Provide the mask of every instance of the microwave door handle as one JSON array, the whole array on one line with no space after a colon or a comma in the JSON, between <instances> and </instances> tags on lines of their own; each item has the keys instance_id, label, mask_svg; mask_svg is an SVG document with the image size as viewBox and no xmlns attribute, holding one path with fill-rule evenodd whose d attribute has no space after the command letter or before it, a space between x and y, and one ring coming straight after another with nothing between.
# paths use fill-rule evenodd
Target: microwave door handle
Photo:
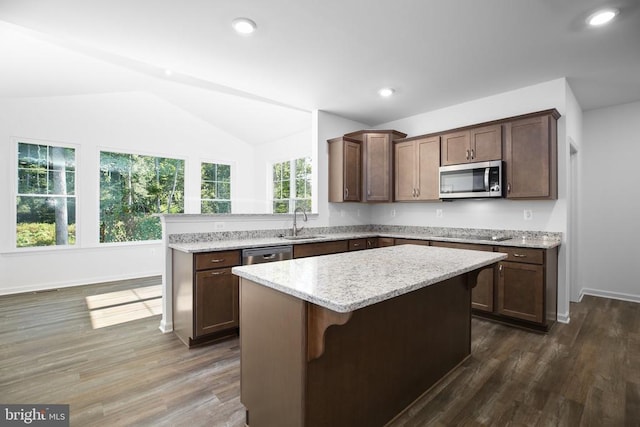
<instances>
[{"instance_id":1,"label":"microwave door handle","mask_svg":"<svg viewBox=\"0 0 640 427\"><path fill-rule=\"evenodd\" d=\"M486 168L485 169L484 178L484 182L485 192L489 192L490 191L489 184L489 176L490 168L488 167Z\"/></svg>"}]
</instances>

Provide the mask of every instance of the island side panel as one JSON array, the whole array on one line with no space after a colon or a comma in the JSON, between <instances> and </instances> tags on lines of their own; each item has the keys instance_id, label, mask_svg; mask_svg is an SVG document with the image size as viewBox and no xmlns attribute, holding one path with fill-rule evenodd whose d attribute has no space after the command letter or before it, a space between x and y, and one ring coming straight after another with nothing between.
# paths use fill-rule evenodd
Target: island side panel
<instances>
[{"instance_id":1,"label":"island side panel","mask_svg":"<svg viewBox=\"0 0 640 427\"><path fill-rule=\"evenodd\" d=\"M345 325L328 327L325 333L324 352L319 358L309 362L307 368L305 427L330 426L383 425L392 419L461 362L470 354L471 324L471 292L466 274L421 289L356 311Z\"/></svg>"},{"instance_id":2,"label":"island side panel","mask_svg":"<svg viewBox=\"0 0 640 427\"><path fill-rule=\"evenodd\" d=\"M247 425L258 426L298 427L303 425L303 400L304 366L306 362L306 302L296 298L241 278L240 283L240 335L241 357L241 401L247 410Z\"/></svg>"}]
</instances>

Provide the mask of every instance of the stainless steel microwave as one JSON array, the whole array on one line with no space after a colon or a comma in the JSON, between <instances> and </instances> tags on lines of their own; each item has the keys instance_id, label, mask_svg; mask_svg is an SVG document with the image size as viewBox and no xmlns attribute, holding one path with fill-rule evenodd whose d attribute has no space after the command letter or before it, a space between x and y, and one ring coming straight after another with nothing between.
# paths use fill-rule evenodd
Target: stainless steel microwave
<instances>
[{"instance_id":1,"label":"stainless steel microwave","mask_svg":"<svg viewBox=\"0 0 640 427\"><path fill-rule=\"evenodd\" d=\"M485 162L472 163L448 166L443 166L439 168L439 176L440 198L445 199L480 198L497 198L502 197L502 161L489 161Z\"/></svg>"}]
</instances>

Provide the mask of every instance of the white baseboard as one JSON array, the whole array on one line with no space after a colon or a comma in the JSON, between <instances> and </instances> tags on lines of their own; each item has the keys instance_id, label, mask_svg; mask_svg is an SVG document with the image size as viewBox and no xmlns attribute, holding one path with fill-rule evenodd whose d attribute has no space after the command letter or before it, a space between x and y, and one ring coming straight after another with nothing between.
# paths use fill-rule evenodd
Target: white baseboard
<instances>
[{"instance_id":1,"label":"white baseboard","mask_svg":"<svg viewBox=\"0 0 640 427\"><path fill-rule=\"evenodd\" d=\"M16 287L4 288L0 288L0 295L6 295L33 292L52 290L78 286L97 284L116 281L161 276L161 272L153 271L155 272L141 272L133 274L118 275L86 278L69 281L42 283L31 285Z\"/></svg>"},{"instance_id":2,"label":"white baseboard","mask_svg":"<svg viewBox=\"0 0 640 427\"><path fill-rule=\"evenodd\" d=\"M599 290L595 289L583 288L580 293L579 301L581 301L584 295L596 296L597 297L607 298L625 301L631 302L640 303L640 295L615 292Z\"/></svg>"},{"instance_id":3,"label":"white baseboard","mask_svg":"<svg viewBox=\"0 0 640 427\"><path fill-rule=\"evenodd\" d=\"M164 333L169 333L173 331L173 326L172 322L165 322L164 318L160 323L159 329Z\"/></svg>"},{"instance_id":4,"label":"white baseboard","mask_svg":"<svg viewBox=\"0 0 640 427\"><path fill-rule=\"evenodd\" d=\"M566 313L558 313L557 316L557 321L561 323L568 324L570 323L570 313L568 312L564 312Z\"/></svg>"}]
</instances>

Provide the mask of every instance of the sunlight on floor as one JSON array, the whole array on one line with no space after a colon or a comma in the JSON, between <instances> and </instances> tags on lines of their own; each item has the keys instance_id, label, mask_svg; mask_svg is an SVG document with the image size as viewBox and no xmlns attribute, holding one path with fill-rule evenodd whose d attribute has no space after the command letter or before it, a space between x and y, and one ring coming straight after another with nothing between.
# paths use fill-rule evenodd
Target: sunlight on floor
<instances>
[{"instance_id":1,"label":"sunlight on floor","mask_svg":"<svg viewBox=\"0 0 640 427\"><path fill-rule=\"evenodd\" d=\"M156 315L162 314L162 290L161 285L150 286L89 296L85 298L87 306L90 311L90 315L93 329L101 328L144 318Z\"/></svg>"}]
</instances>

